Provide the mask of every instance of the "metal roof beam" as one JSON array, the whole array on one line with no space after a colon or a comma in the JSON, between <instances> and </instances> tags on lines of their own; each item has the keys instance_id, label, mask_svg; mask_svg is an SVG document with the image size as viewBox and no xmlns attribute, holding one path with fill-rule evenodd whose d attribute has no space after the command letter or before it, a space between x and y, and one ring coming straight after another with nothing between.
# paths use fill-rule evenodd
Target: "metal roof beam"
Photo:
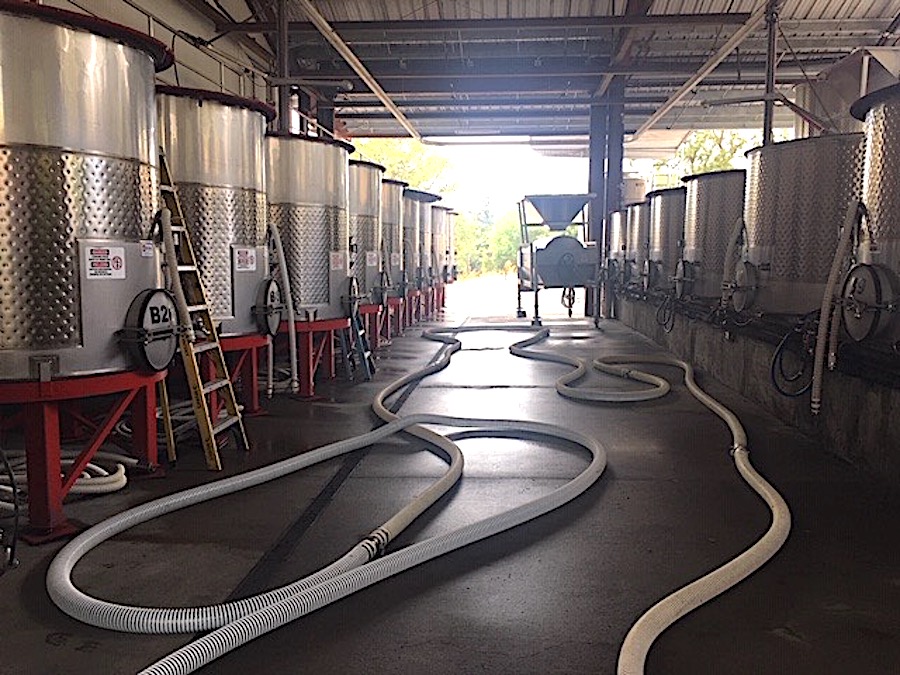
<instances>
[{"instance_id":1,"label":"metal roof beam","mask_svg":"<svg viewBox=\"0 0 900 675\"><path fill-rule=\"evenodd\" d=\"M507 106L521 108L557 108L561 106L588 106L595 103L588 95L561 97L556 96L540 98L536 97L466 98L434 98L406 99L394 97L395 103L402 108L430 108L457 107L470 109L477 108ZM604 100L604 104L642 105L661 103L667 99L664 95L629 96L620 101L608 101ZM335 106L340 109L377 108L382 107L378 100L353 99L335 100Z\"/></svg>"},{"instance_id":2,"label":"metal roof beam","mask_svg":"<svg viewBox=\"0 0 900 675\"><path fill-rule=\"evenodd\" d=\"M582 29L599 27L604 28L650 27L678 25L741 25L750 17L749 13L699 13L695 14L668 14L637 16L603 16L502 19L417 20L381 21L347 21L331 23L332 28L346 36L367 32L392 33L401 31L422 33L467 30L505 30L563 28ZM219 32L263 33L276 31L277 27L274 22L223 22L216 25ZM296 21L290 23L289 30L293 33L315 33L316 29L311 22Z\"/></svg>"}]
</instances>

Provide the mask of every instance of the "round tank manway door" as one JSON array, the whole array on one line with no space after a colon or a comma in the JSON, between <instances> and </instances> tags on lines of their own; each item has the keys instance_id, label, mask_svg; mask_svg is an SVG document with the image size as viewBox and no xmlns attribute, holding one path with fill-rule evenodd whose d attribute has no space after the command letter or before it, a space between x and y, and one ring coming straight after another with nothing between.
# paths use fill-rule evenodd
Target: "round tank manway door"
<instances>
[{"instance_id":1,"label":"round tank manway door","mask_svg":"<svg viewBox=\"0 0 900 675\"><path fill-rule=\"evenodd\" d=\"M262 334L272 336L276 334L280 325L285 307L280 287L275 278L267 278L261 283L257 294L256 303L253 309L257 322L257 326Z\"/></svg>"},{"instance_id":2,"label":"round tank manway door","mask_svg":"<svg viewBox=\"0 0 900 675\"><path fill-rule=\"evenodd\" d=\"M126 317L124 330L120 331L120 337L135 364L143 370L160 371L168 367L176 351L178 344L178 320L174 299L168 291L161 289L146 289L137 295L130 305Z\"/></svg>"},{"instance_id":3,"label":"round tank manway door","mask_svg":"<svg viewBox=\"0 0 900 675\"><path fill-rule=\"evenodd\" d=\"M859 342L875 337L884 331L891 322L894 314L888 310L888 305L897 294L897 283L891 271L879 265L858 264L850 270L843 285L841 310L844 326L849 336L855 341Z\"/></svg>"}]
</instances>

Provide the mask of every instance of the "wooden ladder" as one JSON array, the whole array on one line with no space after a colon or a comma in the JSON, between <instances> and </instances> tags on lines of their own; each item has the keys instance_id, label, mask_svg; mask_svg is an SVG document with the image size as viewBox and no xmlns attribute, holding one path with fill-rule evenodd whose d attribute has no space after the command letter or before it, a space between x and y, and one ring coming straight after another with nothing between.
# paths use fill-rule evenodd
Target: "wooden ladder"
<instances>
[{"instance_id":1,"label":"wooden ladder","mask_svg":"<svg viewBox=\"0 0 900 675\"><path fill-rule=\"evenodd\" d=\"M180 331L179 344L208 469L222 470L217 437L233 427L242 451L249 451L249 443L213 318L211 314L179 200L169 170L165 154L160 152L160 185L163 207L160 213L160 226L168 275L176 301ZM207 397L214 392L219 392L226 414L222 419L213 419L214 412ZM203 380L198 357L201 353L210 361L213 378L207 381ZM164 404L164 420L170 420L168 406ZM169 450L170 459L174 459L174 450Z\"/></svg>"}]
</instances>

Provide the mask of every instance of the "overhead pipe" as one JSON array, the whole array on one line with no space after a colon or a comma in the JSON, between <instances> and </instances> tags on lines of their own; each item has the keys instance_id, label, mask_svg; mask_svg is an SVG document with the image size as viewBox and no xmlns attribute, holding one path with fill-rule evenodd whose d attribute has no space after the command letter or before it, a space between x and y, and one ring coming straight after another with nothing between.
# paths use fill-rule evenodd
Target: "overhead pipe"
<instances>
[{"instance_id":1,"label":"overhead pipe","mask_svg":"<svg viewBox=\"0 0 900 675\"><path fill-rule=\"evenodd\" d=\"M340 37L309 0L295 0L321 34L335 49L341 55L360 78L378 98L385 107L390 111L401 126L415 139L421 141L422 137L409 120L392 100L350 48Z\"/></svg>"},{"instance_id":2,"label":"overhead pipe","mask_svg":"<svg viewBox=\"0 0 900 675\"><path fill-rule=\"evenodd\" d=\"M766 11L767 37L766 72L763 129L763 145L770 145L773 141L774 106L775 102L772 98L775 92L775 76L777 57L777 40L778 18L780 6L780 0L768 0Z\"/></svg>"},{"instance_id":3,"label":"overhead pipe","mask_svg":"<svg viewBox=\"0 0 900 675\"><path fill-rule=\"evenodd\" d=\"M698 84L707 76L752 32L766 17L768 10L768 1L754 11L749 18L703 66L692 76L651 116L635 131L630 140L634 141L653 126L676 105Z\"/></svg>"}]
</instances>

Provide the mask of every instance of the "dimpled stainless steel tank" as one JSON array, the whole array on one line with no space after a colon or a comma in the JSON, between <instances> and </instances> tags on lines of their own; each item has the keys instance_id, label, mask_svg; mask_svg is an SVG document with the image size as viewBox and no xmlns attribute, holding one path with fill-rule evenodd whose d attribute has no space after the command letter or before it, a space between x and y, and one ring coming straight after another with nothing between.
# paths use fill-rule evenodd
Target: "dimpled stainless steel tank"
<instances>
[{"instance_id":1,"label":"dimpled stainless steel tank","mask_svg":"<svg viewBox=\"0 0 900 675\"><path fill-rule=\"evenodd\" d=\"M267 137L267 157L268 211L269 221L277 224L283 242L294 304L300 322L340 318L347 315L346 300L349 290L348 160L353 147L345 143L303 136L271 135Z\"/></svg>"},{"instance_id":2,"label":"dimpled stainless steel tank","mask_svg":"<svg viewBox=\"0 0 900 675\"><path fill-rule=\"evenodd\" d=\"M381 212L382 223L383 269L388 275L388 281L390 286L389 295L396 297L405 295L402 286L404 279L404 202L403 193L408 183L390 179L383 179L381 189L382 193Z\"/></svg>"},{"instance_id":3,"label":"dimpled stainless steel tank","mask_svg":"<svg viewBox=\"0 0 900 675\"><path fill-rule=\"evenodd\" d=\"M159 287L159 257L149 236L158 205L156 117L154 97L154 69L168 67L171 56L161 43L122 27L81 15L26 3L21 9L0 10L0 380L23 380L125 371L133 366L115 333L122 328L131 301L144 289Z\"/></svg>"},{"instance_id":4,"label":"dimpled stainless steel tank","mask_svg":"<svg viewBox=\"0 0 900 675\"><path fill-rule=\"evenodd\" d=\"M456 219L459 214L455 211L450 211L447 215L447 240L448 268L449 274L448 279L448 283L455 281L458 273L456 261L455 238Z\"/></svg>"},{"instance_id":5,"label":"dimpled stainless steel tank","mask_svg":"<svg viewBox=\"0 0 900 675\"><path fill-rule=\"evenodd\" d=\"M412 199L419 211L418 222L418 261L419 273L416 280L418 289L424 289L432 286L434 275L432 255L432 214L431 203L440 200L440 196L420 190L407 189L404 194Z\"/></svg>"},{"instance_id":6,"label":"dimpled stainless steel tank","mask_svg":"<svg viewBox=\"0 0 900 675\"><path fill-rule=\"evenodd\" d=\"M770 313L804 313L817 309L821 304L831 261L836 251L839 233L848 205L860 197L864 147L864 134L841 134L809 138L759 147L749 151L744 207L748 267L738 262L737 278L739 286L757 287L757 291L736 292L736 309L752 308Z\"/></svg>"},{"instance_id":7,"label":"dimpled stainless steel tank","mask_svg":"<svg viewBox=\"0 0 900 675\"><path fill-rule=\"evenodd\" d=\"M649 252L650 205L647 200L630 204L626 207L627 213L627 245L626 258L629 270L627 276L633 282L638 282L643 273Z\"/></svg>"},{"instance_id":8,"label":"dimpled stainless steel tank","mask_svg":"<svg viewBox=\"0 0 900 675\"><path fill-rule=\"evenodd\" d=\"M420 242L420 213L418 202L412 197L410 188L404 188L403 195L402 217L403 221L403 267L408 289L418 289L421 275L421 270L419 254Z\"/></svg>"},{"instance_id":9,"label":"dimpled stainless steel tank","mask_svg":"<svg viewBox=\"0 0 900 675\"><path fill-rule=\"evenodd\" d=\"M436 282L440 284L448 283L449 275L448 248L448 225L452 209L444 206L432 205L432 246L433 272Z\"/></svg>"},{"instance_id":10,"label":"dimpled stainless steel tank","mask_svg":"<svg viewBox=\"0 0 900 675\"><path fill-rule=\"evenodd\" d=\"M259 330L253 308L262 284L268 275L268 255L266 242L265 123L274 118L275 110L260 102L207 91L159 86L157 93L160 141L166 153L171 175L176 184L187 227L195 249L204 287L213 317L222 321L221 335L225 336L255 333Z\"/></svg>"},{"instance_id":11,"label":"dimpled stainless steel tank","mask_svg":"<svg viewBox=\"0 0 900 675\"><path fill-rule=\"evenodd\" d=\"M672 282L679 259L684 225L686 193L686 188L678 187L652 191L647 196L650 206L650 226L649 261L647 267L646 286L647 290L668 290L672 288Z\"/></svg>"},{"instance_id":12,"label":"dimpled stainless steel tank","mask_svg":"<svg viewBox=\"0 0 900 675\"><path fill-rule=\"evenodd\" d=\"M745 170L730 170L693 175L683 178L687 190L685 207L683 260L687 263L682 276L676 271L676 277L683 276L685 292L695 297L709 298L721 296L725 258L729 235L733 231L736 221L743 216Z\"/></svg>"},{"instance_id":13,"label":"dimpled stainless steel tank","mask_svg":"<svg viewBox=\"0 0 900 675\"><path fill-rule=\"evenodd\" d=\"M842 311L844 326L850 336L858 341L876 338L900 344L900 313L897 309L897 299L900 295L900 85L894 85L871 93L855 102L850 111L856 118L865 120L865 153L862 188L862 198L866 213L856 254L857 263L846 276L841 293L843 298Z\"/></svg>"},{"instance_id":14,"label":"dimpled stainless steel tank","mask_svg":"<svg viewBox=\"0 0 900 675\"><path fill-rule=\"evenodd\" d=\"M381 166L370 162L351 160L349 167L349 221L352 263L351 270L357 282L360 295L365 296L364 304L375 301L374 291L382 286L381 275L382 263L381 259L383 230L381 221L382 179L385 169Z\"/></svg>"}]
</instances>

